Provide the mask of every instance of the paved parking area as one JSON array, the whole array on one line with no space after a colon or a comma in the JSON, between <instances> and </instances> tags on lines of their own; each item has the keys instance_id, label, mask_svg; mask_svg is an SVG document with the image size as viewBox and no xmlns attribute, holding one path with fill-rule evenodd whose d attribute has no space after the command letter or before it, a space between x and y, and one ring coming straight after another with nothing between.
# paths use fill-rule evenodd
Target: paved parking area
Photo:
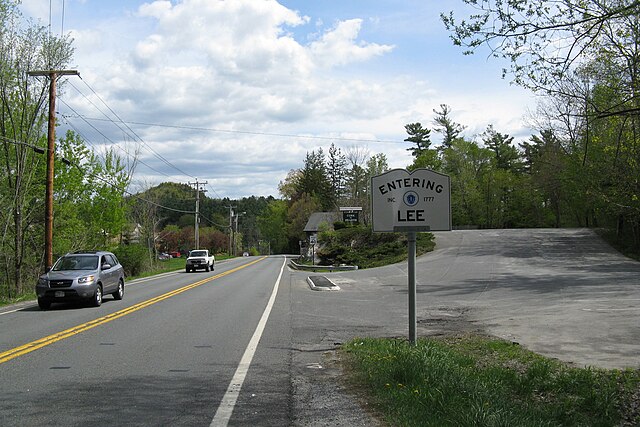
<instances>
[{"instance_id":1,"label":"paved parking area","mask_svg":"<svg viewBox=\"0 0 640 427\"><path fill-rule=\"evenodd\" d=\"M536 352L582 366L588 365L606 368L640 368L640 263L620 255L589 229L530 229L526 230L469 230L437 233L437 250L417 259L417 306L419 335L439 334L444 331L469 330L488 333L519 343ZM325 346L357 336L408 336L408 316L406 263L380 268L330 274L331 280L342 289L337 293L310 292L302 273L294 273L294 293L303 292L293 308L298 338L308 345L324 342ZM315 331L307 328L310 319Z\"/></svg>"}]
</instances>

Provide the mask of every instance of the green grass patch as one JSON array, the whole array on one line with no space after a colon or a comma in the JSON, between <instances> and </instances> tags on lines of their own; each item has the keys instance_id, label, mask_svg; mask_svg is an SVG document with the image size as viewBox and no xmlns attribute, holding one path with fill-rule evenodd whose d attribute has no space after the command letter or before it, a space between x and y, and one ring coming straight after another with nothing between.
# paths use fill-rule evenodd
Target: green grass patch
<instances>
[{"instance_id":1,"label":"green grass patch","mask_svg":"<svg viewBox=\"0 0 640 427\"><path fill-rule=\"evenodd\" d=\"M139 278L149 277L155 275L177 270L184 269L186 264L186 258L182 257L178 258L174 258L163 260L156 260L152 266L136 275L127 276L126 279L131 280Z\"/></svg>"},{"instance_id":2,"label":"green grass patch","mask_svg":"<svg viewBox=\"0 0 640 427\"><path fill-rule=\"evenodd\" d=\"M596 426L640 425L637 401L640 387L640 370L605 370L589 368L583 369L572 367L556 360L543 357L512 343L492 338L467 335L439 339L420 339L415 347L401 339L356 339L344 345L341 351L350 382L363 392L391 425L410 426Z\"/></svg>"},{"instance_id":3,"label":"green grass patch","mask_svg":"<svg viewBox=\"0 0 640 427\"><path fill-rule=\"evenodd\" d=\"M0 295L0 307L21 302L35 300L36 298L35 290L24 292L19 296L14 298L10 298L4 295Z\"/></svg>"}]
</instances>

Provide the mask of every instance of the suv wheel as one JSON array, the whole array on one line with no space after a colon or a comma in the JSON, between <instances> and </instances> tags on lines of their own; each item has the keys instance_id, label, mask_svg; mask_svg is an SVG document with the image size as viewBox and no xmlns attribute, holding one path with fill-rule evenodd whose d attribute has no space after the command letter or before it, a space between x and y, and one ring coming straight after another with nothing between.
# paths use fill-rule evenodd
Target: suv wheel
<instances>
[{"instance_id":1,"label":"suv wheel","mask_svg":"<svg viewBox=\"0 0 640 427\"><path fill-rule=\"evenodd\" d=\"M93 307L97 307L101 306L102 302L102 288L99 284L96 288L94 296L92 302Z\"/></svg>"},{"instance_id":2,"label":"suv wheel","mask_svg":"<svg viewBox=\"0 0 640 427\"><path fill-rule=\"evenodd\" d=\"M46 310L50 308L51 304L51 302L47 300L40 298L38 298L37 303L38 301L38 305L41 310Z\"/></svg>"},{"instance_id":3,"label":"suv wheel","mask_svg":"<svg viewBox=\"0 0 640 427\"><path fill-rule=\"evenodd\" d=\"M124 288L124 284L123 280L120 280L119 282L117 291L112 294L113 298L116 300L122 300L125 291Z\"/></svg>"}]
</instances>

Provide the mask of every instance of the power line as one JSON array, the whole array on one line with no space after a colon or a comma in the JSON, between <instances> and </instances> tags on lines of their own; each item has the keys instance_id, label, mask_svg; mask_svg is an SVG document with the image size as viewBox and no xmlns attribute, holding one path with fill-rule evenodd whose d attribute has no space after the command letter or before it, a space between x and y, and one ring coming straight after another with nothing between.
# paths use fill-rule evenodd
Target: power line
<instances>
[{"instance_id":1,"label":"power line","mask_svg":"<svg viewBox=\"0 0 640 427\"><path fill-rule=\"evenodd\" d=\"M85 85L120 122L144 145L157 157L162 161L169 166L173 168L185 176L193 177L168 161L168 160L158 153L141 138L111 107L107 105L105 101L100 96L84 79L80 79ZM122 130L119 125L112 120L103 112L103 115ZM77 90L79 89L73 87Z\"/></svg>"},{"instance_id":2,"label":"power line","mask_svg":"<svg viewBox=\"0 0 640 427\"><path fill-rule=\"evenodd\" d=\"M85 171L83 168L76 163L64 158L60 158L65 164L74 166L83 172L86 176L95 178L114 188L118 187L117 185L94 173ZM139 200L156 206L163 209L181 213L193 214L196 211L189 211L172 208L144 199L137 195L130 192L123 188L123 192ZM32 149L37 153L41 154L45 154L45 149L25 142L0 136L0 139L13 144L26 146Z\"/></svg>"},{"instance_id":3,"label":"power line","mask_svg":"<svg viewBox=\"0 0 640 427\"><path fill-rule=\"evenodd\" d=\"M117 122L110 118L108 114L105 112L90 99L71 82L70 85L94 107L98 111L107 119L98 119L101 121L107 121L118 127L122 132L133 140L138 140L142 144L156 157L170 167L174 169L184 176L194 178L196 178L179 168L157 152L136 133L103 99L85 80L80 78L85 85L118 121ZM79 118L110 142L120 149L117 144L108 137L89 122L85 116L81 115L74 109L70 105L65 102L64 104ZM154 171L169 178L173 178L171 175L161 172L139 159L138 161ZM221 198L212 186L208 186L219 198ZM132 156L126 150L122 150L129 156ZM71 118L71 116L65 116L66 119ZM71 126L70 122L67 120L67 123Z\"/></svg>"},{"instance_id":4,"label":"power line","mask_svg":"<svg viewBox=\"0 0 640 427\"><path fill-rule=\"evenodd\" d=\"M251 131L229 130L212 128L177 125L169 125L163 124L128 121L127 124L156 127L202 131L235 134L242 134L262 136L271 136L291 138L311 139L318 140L337 141L358 142L381 143L406 144L405 141L375 139L336 137L322 136L306 135L262 132ZM88 117L84 116L82 119L92 121L105 121L105 119Z\"/></svg>"},{"instance_id":5,"label":"power line","mask_svg":"<svg viewBox=\"0 0 640 427\"><path fill-rule=\"evenodd\" d=\"M112 146L125 153L128 157L132 157L131 153L130 153L106 135L100 130L92 124L87 121L83 119L87 125L91 127L95 131L112 144ZM66 123L82 136L85 141L91 145L93 145L74 125L67 120L70 117L61 113L61 117L64 118ZM137 161L145 166L161 175L163 175L169 178L173 178L172 176L158 170L138 158ZM60 99L61 102L68 108L77 115L77 112L68 104L64 100ZM78 117L82 118L81 116Z\"/></svg>"}]
</instances>

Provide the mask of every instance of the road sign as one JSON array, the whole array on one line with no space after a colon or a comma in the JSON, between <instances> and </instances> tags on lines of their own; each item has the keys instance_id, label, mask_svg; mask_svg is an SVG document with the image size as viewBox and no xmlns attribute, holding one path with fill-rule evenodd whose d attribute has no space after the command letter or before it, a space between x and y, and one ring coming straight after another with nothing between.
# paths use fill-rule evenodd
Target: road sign
<instances>
[{"instance_id":1,"label":"road sign","mask_svg":"<svg viewBox=\"0 0 640 427\"><path fill-rule=\"evenodd\" d=\"M394 169L371 178L372 200L372 224L374 232L392 232L451 231L450 180L449 176L426 169L417 169L411 172L404 169Z\"/></svg>"}]
</instances>

